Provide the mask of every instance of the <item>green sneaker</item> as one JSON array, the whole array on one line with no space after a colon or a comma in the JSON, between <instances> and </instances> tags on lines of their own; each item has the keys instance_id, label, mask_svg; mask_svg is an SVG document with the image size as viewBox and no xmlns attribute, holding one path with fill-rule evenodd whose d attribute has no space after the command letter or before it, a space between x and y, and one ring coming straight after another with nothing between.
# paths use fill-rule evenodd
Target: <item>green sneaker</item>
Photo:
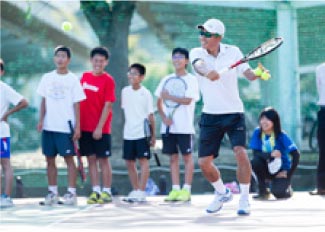
<instances>
[{"instance_id":1,"label":"green sneaker","mask_svg":"<svg viewBox=\"0 0 325 232\"><path fill-rule=\"evenodd\" d=\"M95 192L92 192L89 197L87 201L87 204L97 204L100 202L98 202L100 197L99 193Z\"/></svg>"},{"instance_id":2,"label":"green sneaker","mask_svg":"<svg viewBox=\"0 0 325 232\"><path fill-rule=\"evenodd\" d=\"M179 190L171 190L169 193L168 197L164 199L166 200L164 201L177 201L177 199L181 191Z\"/></svg>"},{"instance_id":3,"label":"green sneaker","mask_svg":"<svg viewBox=\"0 0 325 232\"><path fill-rule=\"evenodd\" d=\"M100 204L104 204L112 202L112 198L110 194L104 191L103 191L100 196L98 200L99 205Z\"/></svg>"},{"instance_id":4,"label":"green sneaker","mask_svg":"<svg viewBox=\"0 0 325 232\"><path fill-rule=\"evenodd\" d=\"M176 200L179 201L181 201L186 202L191 200L191 194L188 190L184 189L180 190Z\"/></svg>"}]
</instances>

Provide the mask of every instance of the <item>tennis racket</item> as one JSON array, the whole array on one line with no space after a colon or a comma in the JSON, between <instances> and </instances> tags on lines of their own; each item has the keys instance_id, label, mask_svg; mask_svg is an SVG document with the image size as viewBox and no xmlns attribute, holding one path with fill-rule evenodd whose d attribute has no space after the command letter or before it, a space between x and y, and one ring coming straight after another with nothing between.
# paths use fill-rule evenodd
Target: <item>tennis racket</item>
<instances>
[{"instance_id":1,"label":"tennis racket","mask_svg":"<svg viewBox=\"0 0 325 232\"><path fill-rule=\"evenodd\" d=\"M147 142L147 144L149 147L150 149L151 134L152 136L151 130L152 132L152 128L148 119L146 119L148 118L144 119L144 130L145 138ZM155 152L153 153L157 166L161 166L161 164L157 153Z\"/></svg>"},{"instance_id":2,"label":"tennis racket","mask_svg":"<svg viewBox=\"0 0 325 232\"><path fill-rule=\"evenodd\" d=\"M219 75L220 75L234 68L243 63L245 63L249 61L257 59L266 55L270 53L279 47L283 42L283 38L279 37L275 38L273 38L263 43L259 46L247 54L241 59L235 63L218 71Z\"/></svg>"},{"instance_id":3,"label":"tennis racket","mask_svg":"<svg viewBox=\"0 0 325 232\"><path fill-rule=\"evenodd\" d=\"M77 164L78 172L82 182L84 183L86 180L86 173L85 173L82 159L81 155L79 151L79 147L77 141L73 141L74 128L73 127L71 120L68 121L68 122L71 134L71 139L74 147L74 151L77 156Z\"/></svg>"},{"instance_id":4,"label":"tennis racket","mask_svg":"<svg viewBox=\"0 0 325 232\"><path fill-rule=\"evenodd\" d=\"M173 76L166 80L165 84L164 82L163 90L168 91L169 95L181 98L185 97L185 93L187 88L187 84L186 83L182 78L175 76ZM166 107L167 111L167 112L166 116L170 119L172 119L175 112L180 105L180 104L174 101L165 99L164 98L163 102ZM169 134L170 126L166 124L166 136L170 135Z\"/></svg>"}]
</instances>

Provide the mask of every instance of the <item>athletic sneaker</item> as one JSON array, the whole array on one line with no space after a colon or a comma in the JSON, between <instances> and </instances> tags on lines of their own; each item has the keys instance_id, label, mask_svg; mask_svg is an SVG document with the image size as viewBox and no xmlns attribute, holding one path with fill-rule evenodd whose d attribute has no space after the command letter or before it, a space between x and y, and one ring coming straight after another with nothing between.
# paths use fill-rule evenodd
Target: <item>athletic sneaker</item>
<instances>
[{"instance_id":1,"label":"athletic sneaker","mask_svg":"<svg viewBox=\"0 0 325 232\"><path fill-rule=\"evenodd\" d=\"M77 205L77 196L68 191L63 197L63 204L66 205Z\"/></svg>"},{"instance_id":2,"label":"athletic sneaker","mask_svg":"<svg viewBox=\"0 0 325 232\"><path fill-rule=\"evenodd\" d=\"M104 204L112 202L112 199L111 194L108 193L104 191L102 191L98 200L99 205L100 204Z\"/></svg>"},{"instance_id":3,"label":"athletic sneaker","mask_svg":"<svg viewBox=\"0 0 325 232\"><path fill-rule=\"evenodd\" d=\"M3 194L2 194L0 198L0 208L5 208L14 206L12 199L8 196Z\"/></svg>"},{"instance_id":4,"label":"athletic sneaker","mask_svg":"<svg viewBox=\"0 0 325 232\"><path fill-rule=\"evenodd\" d=\"M94 192L91 193L87 201L87 204L98 204L99 202L98 203L100 196L100 194L94 191Z\"/></svg>"},{"instance_id":5,"label":"athletic sneaker","mask_svg":"<svg viewBox=\"0 0 325 232\"><path fill-rule=\"evenodd\" d=\"M183 189L181 190L180 190L178 195L176 199L177 201L181 201L186 202L191 200L191 194L188 190L184 189Z\"/></svg>"},{"instance_id":6,"label":"athletic sneaker","mask_svg":"<svg viewBox=\"0 0 325 232\"><path fill-rule=\"evenodd\" d=\"M177 201L177 199L181 191L179 190L174 190L174 189L170 191L167 198L165 198L165 201Z\"/></svg>"},{"instance_id":7,"label":"athletic sneaker","mask_svg":"<svg viewBox=\"0 0 325 232\"><path fill-rule=\"evenodd\" d=\"M45 198L44 205L50 205L57 204L59 200L59 198L58 194L53 193L52 191L48 191L48 193Z\"/></svg>"},{"instance_id":8,"label":"athletic sneaker","mask_svg":"<svg viewBox=\"0 0 325 232\"><path fill-rule=\"evenodd\" d=\"M243 216L251 214L250 213L250 205L248 200L240 200L239 203L239 207L237 213L239 215L243 215Z\"/></svg>"},{"instance_id":9,"label":"athletic sneaker","mask_svg":"<svg viewBox=\"0 0 325 232\"><path fill-rule=\"evenodd\" d=\"M134 190L132 191L131 191L125 199L128 201L135 202L146 202L146 192L144 191L138 190Z\"/></svg>"},{"instance_id":10,"label":"athletic sneaker","mask_svg":"<svg viewBox=\"0 0 325 232\"><path fill-rule=\"evenodd\" d=\"M207 208L206 211L208 213L215 213L222 209L223 203L225 203L231 201L233 197L231 192L230 189L226 188L226 192L223 194L221 194L217 192L215 192L215 197L214 199Z\"/></svg>"}]
</instances>

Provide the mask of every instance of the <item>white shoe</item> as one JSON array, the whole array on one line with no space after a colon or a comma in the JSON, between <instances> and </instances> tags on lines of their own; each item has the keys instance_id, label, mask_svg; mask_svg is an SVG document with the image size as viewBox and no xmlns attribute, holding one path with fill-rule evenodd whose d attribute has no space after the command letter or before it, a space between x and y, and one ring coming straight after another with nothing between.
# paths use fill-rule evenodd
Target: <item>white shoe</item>
<instances>
[{"instance_id":1,"label":"white shoe","mask_svg":"<svg viewBox=\"0 0 325 232\"><path fill-rule=\"evenodd\" d=\"M239 207L237 213L239 215L249 215L250 213L250 205L248 200L240 200L239 203Z\"/></svg>"},{"instance_id":2,"label":"white shoe","mask_svg":"<svg viewBox=\"0 0 325 232\"><path fill-rule=\"evenodd\" d=\"M0 208L5 208L14 206L13 202L11 198L7 196L5 197L6 196L1 196L0 201Z\"/></svg>"},{"instance_id":3,"label":"white shoe","mask_svg":"<svg viewBox=\"0 0 325 232\"><path fill-rule=\"evenodd\" d=\"M126 200L132 202L145 202L146 200L146 193L144 191L138 190L134 190L130 192L127 197Z\"/></svg>"},{"instance_id":4,"label":"white shoe","mask_svg":"<svg viewBox=\"0 0 325 232\"><path fill-rule=\"evenodd\" d=\"M215 197L214 199L207 208L206 211L208 213L215 213L221 210L223 203L225 203L231 201L233 197L231 191L227 188L226 187L226 192L223 194L221 194L217 192L215 192Z\"/></svg>"},{"instance_id":5,"label":"white shoe","mask_svg":"<svg viewBox=\"0 0 325 232\"><path fill-rule=\"evenodd\" d=\"M77 197L76 195L71 193L72 192L67 192L63 197L63 204L66 205L77 205Z\"/></svg>"},{"instance_id":6,"label":"white shoe","mask_svg":"<svg viewBox=\"0 0 325 232\"><path fill-rule=\"evenodd\" d=\"M54 192L49 191L45 198L44 205L50 205L57 204L59 202L59 198L58 194L52 193Z\"/></svg>"}]
</instances>

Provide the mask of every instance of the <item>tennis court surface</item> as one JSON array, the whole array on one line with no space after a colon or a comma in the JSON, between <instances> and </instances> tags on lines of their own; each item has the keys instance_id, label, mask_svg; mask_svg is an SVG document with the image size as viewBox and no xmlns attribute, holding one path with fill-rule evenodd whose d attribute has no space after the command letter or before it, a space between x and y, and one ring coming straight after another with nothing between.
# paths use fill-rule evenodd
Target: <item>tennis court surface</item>
<instances>
[{"instance_id":1,"label":"tennis court surface","mask_svg":"<svg viewBox=\"0 0 325 232\"><path fill-rule=\"evenodd\" d=\"M138 204L132 204L123 202L121 197L115 197L113 203L105 205L87 205L85 197L78 197L78 206L41 206L38 204L41 199L37 198L14 199L15 207L2 209L0 213L0 232L23 231L43 232L62 231L76 231L80 232L87 231L162 231L166 232L184 230L203 232L210 231L235 231L239 230L250 231L325 231L325 197L317 196L311 196L306 192L295 192L294 196L290 199L286 200L279 200L261 201L251 200L251 216L238 216L236 213L239 195L234 195L233 201L226 203L221 211L216 214L209 214L205 213L205 208L213 198L213 194L207 195L193 195L191 203L182 204L164 203L162 196L148 197L148 203Z\"/></svg>"}]
</instances>

